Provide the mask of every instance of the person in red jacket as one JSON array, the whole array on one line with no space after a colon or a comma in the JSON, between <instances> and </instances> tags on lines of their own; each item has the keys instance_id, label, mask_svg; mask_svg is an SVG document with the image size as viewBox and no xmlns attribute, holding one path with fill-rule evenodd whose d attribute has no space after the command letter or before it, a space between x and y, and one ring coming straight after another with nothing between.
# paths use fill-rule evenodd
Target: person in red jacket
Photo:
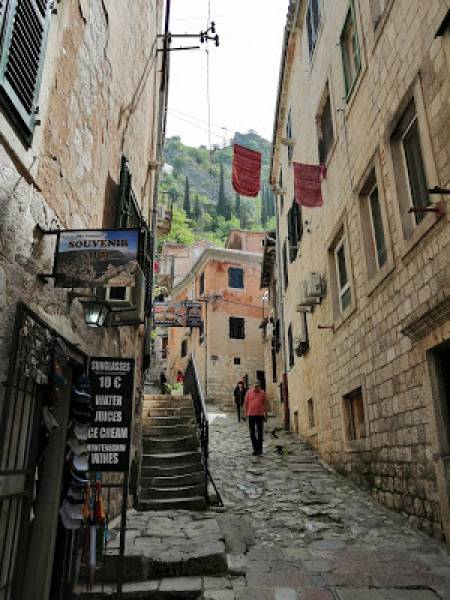
<instances>
[{"instance_id":1,"label":"person in red jacket","mask_svg":"<svg viewBox=\"0 0 450 600\"><path fill-rule=\"evenodd\" d=\"M253 389L249 390L245 396L244 407L245 414L248 418L250 436L253 448L253 455L257 456L262 455L263 449L263 429L264 419L267 419L268 407L268 403L266 393L261 389L261 385L259 381L256 381L253 386Z\"/></svg>"}]
</instances>

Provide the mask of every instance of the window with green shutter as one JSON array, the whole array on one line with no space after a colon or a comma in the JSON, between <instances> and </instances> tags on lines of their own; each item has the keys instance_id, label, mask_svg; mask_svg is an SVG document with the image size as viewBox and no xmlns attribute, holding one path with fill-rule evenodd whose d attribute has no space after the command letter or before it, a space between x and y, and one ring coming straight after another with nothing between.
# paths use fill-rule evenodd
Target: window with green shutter
<instances>
[{"instance_id":1,"label":"window with green shutter","mask_svg":"<svg viewBox=\"0 0 450 600\"><path fill-rule=\"evenodd\" d=\"M51 0L2 0L0 4L1 43L0 56L0 99L9 116L26 143L30 144L37 118L38 104L48 27L51 11Z\"/></svg>"}]
</instances>

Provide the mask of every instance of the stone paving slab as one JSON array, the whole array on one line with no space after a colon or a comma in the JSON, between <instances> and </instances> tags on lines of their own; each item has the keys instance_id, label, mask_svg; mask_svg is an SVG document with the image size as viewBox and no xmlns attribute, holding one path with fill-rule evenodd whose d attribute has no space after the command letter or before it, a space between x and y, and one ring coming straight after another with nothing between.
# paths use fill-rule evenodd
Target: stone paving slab
<instances>
[{"instance_id":1,"label":"stone paving slab","mask_svg":"<svg viewBox=\"0 0 450 600\"><path fill-rule=\"evenodd\" d=\"M378 504L366 493L322 463L313 450L294 435L284 432L274 420L269 419L266 429L263 457L253 457L247 426L236 423L233 416L216 415L210 426L210 469L225 504L217 518L224 535L229 568L234 573L245 571L245 585L233 586L237 600L397 600L450 600L450 557L444 544L410 527L406 518ZM240 533L244 525L254 531L247 542ZM284 449L282 456L276 450L275 445L282 445Z\"/></svg>"},{"instance_id":2,"label":"stone paving slab","mask_svg":"<svg viewBox=\"0 0 450 600\"><path fill-rule=\"evenodd\" d=\"M335 593L338 600L438 600L439 597L433 592L425 589L419 590L415 589L373 589L371 590L357 589L351 590L335 590Z\"/></svg>"}]
</instances>

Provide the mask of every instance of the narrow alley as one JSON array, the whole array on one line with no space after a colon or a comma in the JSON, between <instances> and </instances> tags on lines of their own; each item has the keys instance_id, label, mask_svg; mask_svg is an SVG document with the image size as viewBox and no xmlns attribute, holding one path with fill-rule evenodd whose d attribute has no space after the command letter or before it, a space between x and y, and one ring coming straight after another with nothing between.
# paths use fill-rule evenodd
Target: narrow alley
<instances>
[{"instance_id":1,"label":"narrow alley","mask_svg":"<svg viewBox=\"0 0 450 600\"><path fill-rule=\"evenodd\" d=\"M234 414L221 412L209 405L210 435L210 469L224 506L213 505L205 510L195 511L171 509L142 512L133 509L128 511L126 539L124 598L141 600L450 600L450 558L443 543L411 528L404 516L390 511L320 461L310 447L292 434L286 432L274 417L268 419L263 456L252 457L246 422L237 423ZM117 564L115 554L119 545L119 519L112 526L112 540L93 590L81 584L75 597L79 600L102 600L116 595L114 580Z\"/></svg>"}]
</instances>

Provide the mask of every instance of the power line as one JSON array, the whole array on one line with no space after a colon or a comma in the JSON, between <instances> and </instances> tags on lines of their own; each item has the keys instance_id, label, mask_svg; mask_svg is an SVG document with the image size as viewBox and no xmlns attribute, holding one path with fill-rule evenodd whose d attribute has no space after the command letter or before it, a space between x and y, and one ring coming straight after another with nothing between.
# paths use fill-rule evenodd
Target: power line
<instances>
[{"instance_id":1,"label":"power line","mask_svg":"<svg viewBox=\"0 0 450 600\"><path fill-rule=\"evenodd\" d=\"M171 115L171 117L182 121L190 125L191 126L206 132L218 138L223 139L223 135L218 133L210 132L207 127L202 126L198 124L194 123L187 119L178 115L172 114ZM171 113L171 111L170 110L167 112Z\"/></svg>"},{"instance_id":2,"label":"power line","mask_svg":"<svg viewBox=\"0 0 450 600\"><path fill-rule=\"evenodd\" d=\"M188 117L193 120L198 121L205 123L209 123L207 119L202 119L200 118L180 110L171 108L169 112L174 112L185 116ZM215 128L226 129L227 131L231 131L231 128L227 127L224 127L223 125L213 122L210 124Z\"/></svg>"}]
</instances>

